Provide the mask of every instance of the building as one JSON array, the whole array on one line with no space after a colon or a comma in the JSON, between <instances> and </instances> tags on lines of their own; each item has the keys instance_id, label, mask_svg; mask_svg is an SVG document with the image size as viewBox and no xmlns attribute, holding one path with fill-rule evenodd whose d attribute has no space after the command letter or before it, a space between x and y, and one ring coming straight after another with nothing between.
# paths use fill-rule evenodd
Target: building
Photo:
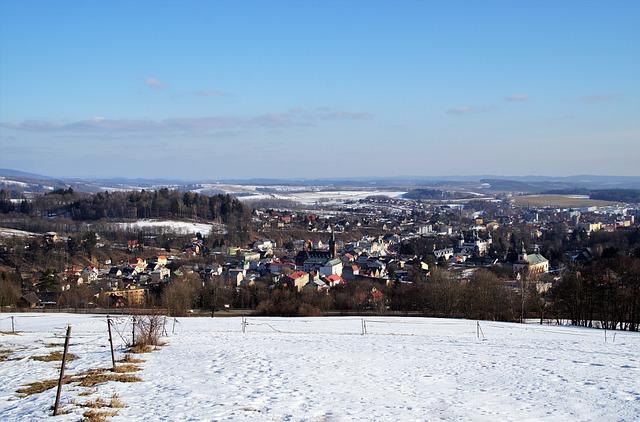
<instances>
[{"instance_id":1,"label":"building","mask_svg":"<svg viewBox=\"0 0 640 422\"><path fill-rule=\"evenodd\" d=\"M521 251L518 257L518 261L513 264L513 271L519 274L526 275L531 277L546 273L549 271L549 262L545 257L538 253L537 247L533 254L528 254L523 243Z\"/></svg>"},{"instance_id":2,"label":"building","mask_svg":"<svg viewBox=\"0 0 640 422\"><path fill-rule=\"evenodd\" d=\"M145 289L139 288L135 288L131 289L125 289L102 292L101 295L104 298L109 300L111 304L115 304L117 306L125 305L128 306L139 306L144 304L145 294Z\"/></svg>"},{"instance_id":3,"label":"building","mask_svg":"<svg viewBox=\"0 0 640 422\"><path fill-rule=\"evenodd\" d=\"M457 252L470 255L484 256L487 252L489 247L492 243L492 238L489 232L486 240L480 238L477 230L473 230L465 234L461 232L457 244Z\"/></svg>"},{"instance_id":4,"label":"building","mask_svg":"<svg viewBox=\"0 0 640 422\"><path fill-rule=\"evenodd\" d=\"M337 258L332 259L327 261L318 269L319 274L323 276L336 275L341 276L342 274L343 265L341 260Z\"/></svg>"},{"instance_id":5,"label":"building","mask_svg":"<svg viewBox=\"0 0 640 422\"><path fill-rule=\"evenodd\" d=\"M297 271L292 273L287 276L283 277L282 281L290 286L289 287L298 291L301 291L305 285L309 282L309 273L302 271Z\"/></svg>"}]
</instances>

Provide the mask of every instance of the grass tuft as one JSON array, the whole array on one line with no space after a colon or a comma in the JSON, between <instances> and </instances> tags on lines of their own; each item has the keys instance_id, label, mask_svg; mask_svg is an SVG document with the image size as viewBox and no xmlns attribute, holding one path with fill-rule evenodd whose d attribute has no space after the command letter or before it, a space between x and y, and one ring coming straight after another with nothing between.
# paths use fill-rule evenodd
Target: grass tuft
<instances>
[{"instance_id":1,"label":"grass tuft","mask_svg":"<svg viewBox=\"0 0 640 422\"><path fill-rule=\"evenodd\" d=\"M8 357L11 355L12 351L8 349L0 349L0 362L8 360Z\"/></svg>"},{"instance_id":2,"label":"grass tuft","mask_svg":"<svg viewBox=\"0 0 640 422\"><path fill-rule=\"evenodd\" d=\"M23 397L31 395L40 393L48 390L57 386L58 379L48 379L50 380L38 381L32 382L21 388L15 391ZM63 384L66 384L72 381L72 376L65 376L63 380Z\"/></svg>"},{"instance_id":3,"label":"grass tuft","mask_svg":"<svg viewBox=\"0 0 640 422\"><path fill-rule=\"evenodd\" d=\"M112 408L124 408L125 406L125 404L119 399L118 395L114 393L111 398L109 403L109 407Z\"/></svg>"},{"instance_id":4,"label":"grass tuft","mask_svg":"<svg viewBox=\"0 0 640 422\"><path fill-rule=\"evenodd\" d=\"M94 369L75 375L69 375L64 377L63 384L76 383L80 386L85 387L93 387L100 384L112 381L125 383L132 382L139 382L143 380L139 377L122 373L111 373L106 369ZM58 379L49 379L51 380L38 381L30 383L16 391L22 398L33 394L41 393L57 386Z\"/></svg>"},{"instance_id":5,"label":"grass tuft","mask_svg":"<svg viewBox=\"0 0 640 422\"><path fill-rule=\"evenodd\" d=\"M81 403L78 403L78 406L90 408L95 409L104 408L102 407L107 407L107 403L101 398L99 397L93 400Z\"/></svg>"},{"instance_id":6,"label":"grass tuft","mask_svg":"<svg viewBox=\"0 0 640 422\"><path fill-rule=\"evenodd\" d=\"M128 350L129 353L138 354L149 353L155 350L155 347L150 345L137 345L130 347Z\"/></svg>"},{"instance_id":7,"label":"grass tuft","mask_svg":"<svg viewBox=\"0 0 640 422\"><path fill-rule=\"evenodd\" d=\"M74 403L79 406L93 409L112 408L124 408L125 406L123 402L119 398L117 394L113 394L108 401L99 397L93 400L81 403Z\"/></svg>"},{"instance_id":8,"label":"grass tuft","mask_svg":"<svg viewBox=\"0 0 640 422\"><path fill-rule=\"evenodd\" d=\"M38 355L30 357L32 360L48 362L55 361L62 361L63 353L58 351L54 351L46 355ZM77 356L71 353L67 353L67 357L66 358L67 362L77 359Z\"/></svg>"},{"instance_id":9,"label":"grass tuft","mask_svg":"<svg viewBox=\"0 0 640 422\"><path fill-rule=\"evenodd\" d=\"M135 358L130 354L125 354L125 356L120 360L118 362L135 364L142 363L146 361L142 359Z\"/></svg>"},{"instance_id":10,"label":"grass tuft","mask_svg":"<svg viewBox=\"0 0 640 422\"><path fill-rule=\"evenodd\" d=\"M83 413L83 417L82 422L105 422L108 417L115 416L117 415L117 411L113 410L104 411L104 410L99 411L91 409Z\"/></svg>"},{"instance_id":11,"label":"grass tuft","mask_svg":"<svg viewBox=\"0 0 640 422\"><path fill-rule=\"evenodd\" d=\"M114 371L112 371L116 373L120 373L137 372L141 370L142 369L138 366L133 364L120 364L122 365L117 365Z\"/></svg>"},{"instance_id":12,"label":"grass tuft","mask_svg":"<svg viewBox=\"0 0 640 422\"><path fill-rule=\"evenodd\" d=\"M123 374L109 373L104 372L102 373L96 373L88 374L78 380L78 385L85 387L93 387L93 386L111 381L121 382L125 383L132 382L139 382L143 380L139 377L127 374Z\"/></svg>"}]
</instances>

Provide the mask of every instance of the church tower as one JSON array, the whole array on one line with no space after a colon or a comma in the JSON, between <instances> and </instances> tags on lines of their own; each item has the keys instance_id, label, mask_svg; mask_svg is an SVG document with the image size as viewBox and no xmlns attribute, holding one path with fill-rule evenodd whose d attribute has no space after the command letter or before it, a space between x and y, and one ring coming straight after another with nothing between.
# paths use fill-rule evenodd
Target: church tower
<instances>
[{"instance_id":1,"label":"church tower","mask_svg":"<svg viewBox=\"0 0 640 422\"><path fill-rule=\"evenodd\" d=\"M329 250L331 258L331 259L335 259L337 256L336 249L335 234L335 230L333 226L330 226L331 233L331 237L329 241Z\"/></svg>"},{"instance_id":2,"label":"church tower","mask_svg":"<svg viewBox=\"0 0 640 422\"><path fill-rule=\"evenodd\" d=\"M524 242L522 242L522 246L521 251L518 257L518 261L521 262L526 262L527 260L527 253L525 247Z\"/></svg>"}]
</instances>

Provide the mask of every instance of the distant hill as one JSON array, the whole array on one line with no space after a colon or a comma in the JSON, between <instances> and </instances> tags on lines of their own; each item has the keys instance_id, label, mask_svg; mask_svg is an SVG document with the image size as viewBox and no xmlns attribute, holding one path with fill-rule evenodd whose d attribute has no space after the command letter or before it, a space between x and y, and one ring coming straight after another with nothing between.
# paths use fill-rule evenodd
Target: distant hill
<instances>
[{"instance_id":1,"label":"distant hill","mask_svg":"<svg viewBox=\"0 0 640 422\"><path fill-rule=\"evenodd\" d=\"M561 189L570 189L576 187L570 183L554 181L524 181L504 179L483 179L480 181L489 185L488 189L492 191L517 192L526 193L539 193L546 190Z\"/></svg>"},{"instance_id":2,"label":"distant hill","mask_svg":"<svg viewBox=\"0 0 640 422\"><path fill-rule=\"evenodd\" d=\"M168 187L184 190L191 190L199 184L214 183L269 186L277 185L286 186L329 186L335 188L375 188L408 190L417 189L434 189L445 191L502 192L537 193L553 190L587 189L592 190L623 189L640 189L640 176L608 176L580 175L563 177L547 176L498 176L494 175L444 176L353 177L349 178L315 178L304 179L298 178L282 179L278 178L228 179L215 180L207 179L198 180L157 178L91 178L53 177L11 169L0 169L0 177L6 179L4 185L9 187L13 181L26 184L24 190L35 192L49 191L53 189L71 187L78 192L95 192L107 190L130 190L153 189Z\"/></svg>"},{"instance_id":3,"label":"distant hill","mask_svg":"<svg viewBox=\"0 0 640 422\"><path fill-rule=\"evenodd\" d=\"M422 188L418 189L413 189L402 196L407 199L424 200L436 200L459 199L464 199L476 197L473 195L467 194L463 192L451 191L445 191L437 189L429 189Z\"/></svg>"},{"instance_id":4,"label":"distant hill","mask_svg":"<svg viewBox=\"0 0 640 422\"><path fill-rule=\"evenodd\" d=\"M41 180L45 180L52 179L51 177L22 171L10 169L6 169L0 168L0 177L13 178L25 178Z\"/></svg>"},{"instance_id":5,"label":"distant hill","mask_svg":"<svg viewBox=\"0 0 640 422\"><path fill-rule=\"evenodd\" d=\"M571 195L587 195L591 199L598 200L613 201L629 203L640 203L640 189L598 189L594 190L584 189L562 189L560 190L552 190L544 192L546 194Z\"/></svg>"}]
</instances>

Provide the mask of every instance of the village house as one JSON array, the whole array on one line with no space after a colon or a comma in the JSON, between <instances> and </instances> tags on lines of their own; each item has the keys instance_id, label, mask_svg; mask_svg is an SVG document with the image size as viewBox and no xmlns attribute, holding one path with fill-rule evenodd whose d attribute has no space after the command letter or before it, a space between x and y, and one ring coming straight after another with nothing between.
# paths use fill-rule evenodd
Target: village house
<instances>
[{"instance_id":1,"label":"village house","mask_svg":"<svg viewBox=\"0 0 640 422\"><path fill-rule=\"evenodd\" d=\"M108 301L113 306L119 307L123 305L128 306L140 306L144 304L146 290L142 288L133 288L128 288L117 290L107 291L100 293L101 298Z\"/></svg>"},{"instance_id":2,"label":"village house","mask_svg":"<svg viewBox=\"0 0 640 422\"><path fill-rule=\"evenodd\" d=\"M309 281L309 273L302 271L296 271L282 278L282 282L286 284L291 288L300 291Z\"/></svg>"},{"instance_id":3,"label":"village house","mask_svg":"<svg viewBox=\"0 0 640 422\"><path fill-rule=\"evenodd\" d=\"M325 262L318 270L319 274L324 276L335 275L341 276L342 274L343 265L341 259L335 258Z\"/></svg>"},{"instance_id":4,"label":"village house","mask_svg":"<svg viewBox=\"0 0 640 422\"><path fill-rule=\"evenodd\" d=\"M145 271L148 265L145 259L140 257L139 257L129 260L129 265L133 270L134 274L139 274Z\"/></svg>"}]
</instances>

